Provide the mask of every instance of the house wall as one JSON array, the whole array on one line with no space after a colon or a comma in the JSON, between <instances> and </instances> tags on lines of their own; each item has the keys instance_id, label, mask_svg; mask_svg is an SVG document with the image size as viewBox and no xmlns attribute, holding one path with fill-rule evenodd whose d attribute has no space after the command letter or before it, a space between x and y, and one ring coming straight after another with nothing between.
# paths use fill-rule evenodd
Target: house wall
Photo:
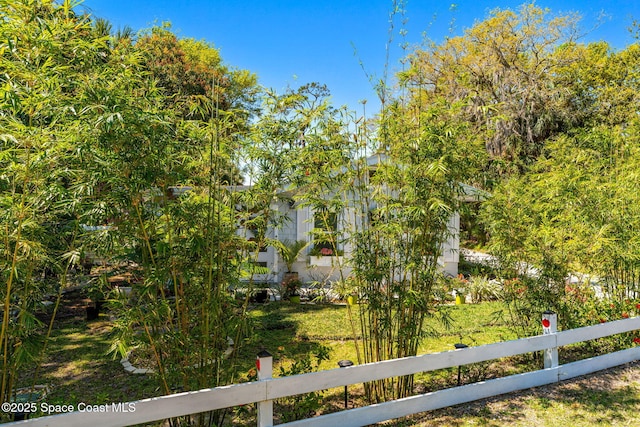
<instances>
[{"instance_id":1,"label":"house wall","mask_svg":"<svg viewBox=\"0 0 640 427\"><path fill-rule=\"evenodd\" d=\"M460 216L458 212L456 212L449 218L448 228L450 234L442 249L442 255L439 259L438 262L441 267L443 272L451 276L456 276L458 273L459 253L460 249L459 245L460 237Z\"/></svg>"},{"instance_id":2,"label":"house wall","mask_svg":"<svg viewBox=\"0 0 640 427\"><path fill-rule=\"evenodd\" d=\"M317 257L309 256L311 245L306 249L305 254L293 266L294 271L298 272L300 279L304 282L318 281L323 282L332 282L348 276L352 270L347 264L352 247L346 243L341 249L345 252L343 257ZM286 205L287 213L291 220L286 222L280 230L280 236L288 236L281 239L300 240L310 241L313 228L313 210L308 206L291 208ZM442 256L437 260L443 272L451 276L456 276L458 272L459 254L459 238L460 216L456 211L451 217L448 224L450 235L442 249ZM339 227L338 232L344 232L343 223L355 223L356 219L353 209L346 209L343 213L345 221L339 221ZM281 281L286 268L284 264L279 262L275 281Z\"/></svg>"},{"instance_id":3,"label":"house wall","mask_svg":"<svg viewBox=\"0 0 640 427\"><path fill-rule=\"evenodd\" d=\"M313 246L311 244L304 253L292 267L293 271L298 272L300 280L304 282L332 282L340 279L341 274L348 275L351 269L343 265L346 256L339 259L335 257L312 257L308 255ZM313 210L307 206L302 207L296 206L291 207L287 204L280 204L278 209L289 218L283 222L281 227L274 231L274 237L281 241L288 240L304 240L311 243L313 227ZM271 271L270 281L278 283L282 281L287 268L274 248L269 247L267 254L260 253L259 261L266 260Z\"/></svg>"},{"instance_id":4,"label":"house wall","mask_svg":"<svg viewBox=\"0 0 640 427\"><path fill-rule=\"evenodd\" d=\"M298 223L299 211L296 209L291 209L287 204L283 204L279 206L280 212L285 213L288 219L285 221L283 226L278 231L278 236L281 241L287 240L294 241L302 239L298 234Z\"/></svg>"},{"instance_id":5,"label":"house wall","mask_svg":"<svg viewBox=\"0 0 640 427\"><path fill-rule=\"evenodd\" d=\"M352 248L346 243L341 249L345 252L343 257L314 257L309 255L312 245L307 248L304 254L293 265L293 271L298 272L300 279L304 282L332 282L348 276L352 269L346 265ZM279 240L303 240L310 242L312 238L314 211L308 206L301 207L297 205L291 206L286 203L278 204L277 209L289 219L282 222L282 226L270 233L269 237ZM459 252L459 237L460 217L457 212L450 217L449 226L450 236L444 244L442 250L442 256L437 260L442 270L449 275L454 276L458 274ZM258 262L264 262L272 273L265 275L258 275L255 280L280 283L287 269L276 249L268 246L267 251L259 254ZM355 224L357 219L352 208L348 208L342 213L343 219L338 221L339 226L338 232L348 232L348 230L343 230L344 224Z\"/></svg>"}]
</instances>

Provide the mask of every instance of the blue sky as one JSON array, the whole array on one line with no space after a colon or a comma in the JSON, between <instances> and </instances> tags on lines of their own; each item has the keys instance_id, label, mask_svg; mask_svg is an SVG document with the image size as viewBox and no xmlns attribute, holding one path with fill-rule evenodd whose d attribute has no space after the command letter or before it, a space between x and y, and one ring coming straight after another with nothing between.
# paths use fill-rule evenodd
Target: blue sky
<instances>
[{"instance_id":1,"label":"blue sky","mask_svg":"<svg viewBox=\"0 0 640 427\"><path fill-rule=\"evenodd\" d=\"M257 74L261 84L281 92L288 86L294 87L314 81L326 84L331 92L334 105L346 105L362 114L361 100L367 100L367 115L376 111L378 104L369 76L379 80L384 74L390 29L389 19L393 0L283 0L277 1L235 0L85 0L83 6L95 16L109 20L115 28L127 25L136 30L148 28L155 23L170 21L174 30L179 36L206 40L220 49L224 62L231 67L247 69ZM389 70L391 74L400 68L399 59L404 56L400 29L406 30L405 41L411 46L417 46L426 36L439 43L446 35L461 35L464 29L487 17L489 11L499 7L517 9L524 1L465 0L456 2L407 0L404 18L396 14L389 51ZM634 18L640 20L640 0L613 0L569 1L536 1L537 6L548 7L553 12L579 12L583 18L582 26L585 31L591 29L603 14L600 26L586 35L585 41L604 40L616 48L623 48L634 41L627 29Z\"/></svg>"}]
</instances>

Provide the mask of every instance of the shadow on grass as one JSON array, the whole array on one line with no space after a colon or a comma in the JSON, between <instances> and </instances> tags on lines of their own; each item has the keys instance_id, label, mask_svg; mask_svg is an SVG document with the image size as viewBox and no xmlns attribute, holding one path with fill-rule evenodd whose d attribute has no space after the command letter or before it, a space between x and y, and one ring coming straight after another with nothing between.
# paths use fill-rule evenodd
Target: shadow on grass
<instances>
[{"instance_id":1,"label":"shadow on grass","mask_svg":"<svg viewBox=\"0 0 640 427\"><path fill-rule=\"evenodd\" d=\"M36 383L51 385L51 392L47 398L47 404L76 404L80 402L96 404L136 400L163 394L159 389L157 378L153 375L132 375L125 372L119 358L108 354L111 343L111 322L105 314L95 321L87 322L84 318L84 310L76 310L56 323ZM308 312L330 312L336 309L328 305L296 304L281 302L257 306L252 312L254 326L253 334L239 350L239 356L234 362L241 375L255 368L255 359L258 352L265 349L274 355L275 365L282 359L294 360L319 351L322 346L321 342L299 334L299 322L294 318L296 314ZM32 386L34 367L22 372L20 386Z\"/></svg>"},{"instance_id":2,"label":"shadow on grass","mask_svg":"<svg viewBox=\"0 0 640 427\"><path fill-rule=\"evenodd\" d=\"M313 313L321 316L323 312L331 315L337 308L329 304L294 304L287 302L272 302L254 308L251 313L253 325L253 334L249 343L240 349L238 364L245 371L253 369L256 356L259 352L265 350L273 355L275 366L283 358L296 360L311 354L315 354L323 348L322 341L327 341L326 337L313 336L307 333L300 333L300 321L295 317L305 313Z\"/></svg>"},{"instance_id":3,"label":"shadow on grass","mask_svg":"<svg viewBox=\"0 0 640 427\"><path fill-rule=\"evenodd\" d=\"M125 372L119 359L107 354L110 346L110 321L103 314L97 321L88 322L80 318L67 319L56 323L48 345L39 376L35 381L39 384L47 384L52 389L46 400L50 404L69 404L76 405L81 402L93 405L136 400L157 395L156 379L152 376L134 376ZM33 383L33 367L22 373L20 383L29 386Z\"/></svg>"}]
</instances>

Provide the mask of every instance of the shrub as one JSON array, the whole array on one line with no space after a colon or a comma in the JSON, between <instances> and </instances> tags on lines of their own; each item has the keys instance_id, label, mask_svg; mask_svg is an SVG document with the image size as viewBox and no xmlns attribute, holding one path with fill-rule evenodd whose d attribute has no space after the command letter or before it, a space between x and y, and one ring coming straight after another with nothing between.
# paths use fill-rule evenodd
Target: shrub
<instances>
[{"instance_id":1,"label":"shrub","mask_svg":"<svg viewBox=\"0 0 640 427\"><path fill-rule=\"evenodd\" d=\"M281 297L286 300L292 296L298 296L300 287L302 286L302 282L298 279L290 279L282 282L281 287L282 291L281 292Z\"/></svg>"},{"instance_id":2,"label":"shrub","mask_svg":"<svg viewBox=\"0 0 640 427\"><path fill-rule=\"evenodd\" d=\"M486 276L476 276L467 281L466 288L470 295L473 303L478 303L484 301L498 300L501 297L502 288L499 282L495 280L491 280Z\"/></svg>"},{"instance_id":3,"label":"shrub","mask_svg":"<svg viewBox=\"0 0 640 427\"><path fill-rule=\"evenodd\" d=\"M316 391L310 393L292 396L275 400L275 408L277 413L281 414L281 421L285 423L307 418L314 416L320 408L322 403L323 391ZM283 355L279 369L281 377L297 375L317 371L322 361L328 360L330 348L324 346L319 346L315 353L300 356L290 364L287 364L288 358Z\"/></svg>"}]
</instances>

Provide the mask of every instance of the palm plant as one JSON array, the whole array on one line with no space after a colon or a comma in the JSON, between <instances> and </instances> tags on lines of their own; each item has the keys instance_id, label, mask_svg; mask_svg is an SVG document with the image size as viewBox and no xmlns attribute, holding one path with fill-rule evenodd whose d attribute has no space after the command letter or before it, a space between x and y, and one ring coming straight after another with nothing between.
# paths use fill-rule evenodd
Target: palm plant
<instances>
[{"instance_id":1,"label":"palm plant","mask_svg":"<svg viewBox=\"0 0 640 427\"><path fill-rule=\"evenodd\" d=\"M284 239L278 247L278 250L283 261L287 267L287 272L292 272L293 265L309 244L309 243L303 240L299 240L293 241L288 239Z\"/></svg>"}]
</instances>

